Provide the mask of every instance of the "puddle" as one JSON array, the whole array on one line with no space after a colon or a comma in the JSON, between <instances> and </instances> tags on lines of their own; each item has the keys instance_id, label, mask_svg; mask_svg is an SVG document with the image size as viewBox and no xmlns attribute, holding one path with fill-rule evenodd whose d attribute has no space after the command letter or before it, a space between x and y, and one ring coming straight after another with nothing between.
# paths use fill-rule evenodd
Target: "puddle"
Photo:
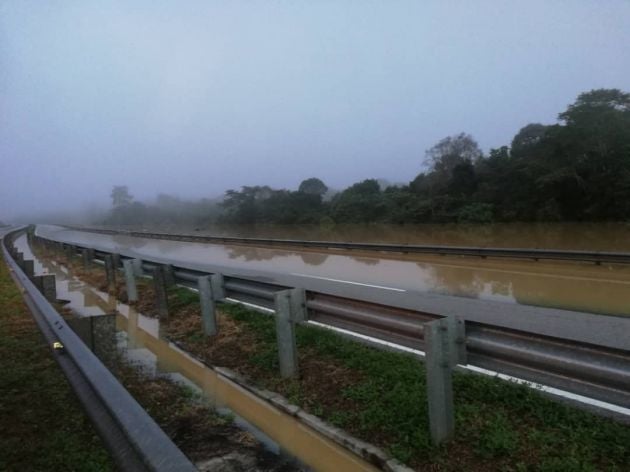
<instances>
[{"instance_id":1,"label":"puddle","mask_svg":"<svg viewBox=\"0 0 630 472\"><path fill-rule=\"evenodd\" d=\"M28 246L25 236L16 239L16 245L27 259L35 259L35 270L37 274L47 273L56 275L57 294L59 298L68 301L67 307L71 308L79 317L98 317L100 321L92 320L92 344L94 339L107 338L103 333L109 331L115 342L109 344L111 350L116 350L130 361L141 365L150 374L165 375L178 382L183 383L204 395L219 412L234 414L238 426L251 432L273 453L291 456L308 468L315 470L371 471L376 468L288 415L278 410L235 383L206 366L163 337L159 320L145 316L106 293L99 291L72 277L66 268L56 263L37 259ZM103 316L115 312L115 315Z\"/></svg>"}]
</instances>

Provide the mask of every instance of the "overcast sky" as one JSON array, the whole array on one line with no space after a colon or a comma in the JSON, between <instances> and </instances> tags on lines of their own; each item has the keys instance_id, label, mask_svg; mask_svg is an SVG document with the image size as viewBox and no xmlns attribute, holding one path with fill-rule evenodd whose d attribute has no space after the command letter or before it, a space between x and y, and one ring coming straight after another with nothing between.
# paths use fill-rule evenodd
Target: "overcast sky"
<instances>
[{"instance_id":1,"label":"overcast sky","mask_svg":"<svg viewBox=\"0 0 630 472\"><path fill-rule=\"evenodd\" d=\"M0 0L0 220L28 213L95 203L108 204L112 185L125 183L138 198L147 198L161 192L190 197L221 195L225 189L258 184L295 188L304 177L317 176L336 189L366 178L384 178L394 182L409 182L421 169L425 150L445 136L464 131L473 135L484 150L509 143L516 132L528 122L551 123L580 92L603 87L630 90L630 0L426 1L368 0L164 1L108 1Z\"/></svg>"}]
</instances>

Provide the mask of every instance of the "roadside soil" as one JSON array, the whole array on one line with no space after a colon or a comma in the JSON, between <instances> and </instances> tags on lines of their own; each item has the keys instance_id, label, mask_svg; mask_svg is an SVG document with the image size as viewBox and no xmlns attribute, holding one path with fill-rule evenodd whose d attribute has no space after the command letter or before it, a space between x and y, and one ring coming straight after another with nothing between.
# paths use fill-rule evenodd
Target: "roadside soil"
<instances>
[{"instance_id":1,"label":"roadside soil","mask_svg":"<svg viewBox=\"0 0 630 472\"><path fill-rule=\"evenodd\" d=\"M458 434L444 447L431 447L428 433L424 376L422 364L405 356L371 350L317 329L298 327L299 376L292 380L281 379L278 374L273 322L267 317L233 306L221 306L218 315L218 334L210 338L203 336L198 296L183 289L169 289L169 318L162 321L167 337L208 365L226 367L240 374L257 386L279 393L293 403L360 438L382 448L417 470L444 471L552 471L630 470L630 429L544 398L531 389L480 376L456 375L453 382L457 397L456 420ZM139 301L134 307L146 316L155 316L154 294L150 281L138 279ZM70 262L75 275L89 284L105 289L104 268L95 267L85 272L78 262ZM125 285L120 280L116 288L118 299L126 301Z\"/></svg>"},{"instance_id":2,"label":"roadside soil","mask_svg":"<svg viewBox=\"0 0 630 472\"><path fill-rule=\"evenodd\" d=\"M232 418L221 416L197 394L185 386L176 383L165 377L152 375L144 370L142 366L127 362L119 356L108 367L131 394L154 419L179 448L192 460L201 471L238 472L252 471L285 472L301 470L299 466L270 452L250 433L239 428L232 422ZM76 261L68 262L65 257L53 257L39 249L34 248L38 257L45 257L70 268L75 276L103 291L108 291L107 282L103 268L95 267L87 271ZM126 292L123 280L117 280L116 287L120 301L126 302ZM58 302L56 307L64 318L73 317L72 311ZM141 284L142 300L149 300L151 289L146 285Z\"/></svg>"}]
</instances>

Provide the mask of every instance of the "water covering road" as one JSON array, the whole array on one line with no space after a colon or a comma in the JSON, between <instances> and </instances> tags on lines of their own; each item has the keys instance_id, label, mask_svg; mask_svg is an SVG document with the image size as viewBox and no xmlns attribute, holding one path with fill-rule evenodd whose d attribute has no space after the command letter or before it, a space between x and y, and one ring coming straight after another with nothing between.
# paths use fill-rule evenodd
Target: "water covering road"
<instances>
[{"instance_id":1,"label":"water covering road","mask_svg":"<svg viewBox=\"0 0 630 472\"><path fill-rule=\"evenodd\" d=\"M149 239L117 235L107 235L77 231L55 226L38 226L38 234L57 240L89 245L119 252L133 253L138 257L164 256L184 262L197 263L201 262L238 269L256 269L279 274L289 274L295 278L316 279L395 292L438 293L513 304L530 305L616 315L630 315L630 266L585 263L492 259L481 259L470 257L418 255L385 255L373 253L327 252L308 250L287 250L235 245L220 245Z\"/></svg>"}]
</instances>

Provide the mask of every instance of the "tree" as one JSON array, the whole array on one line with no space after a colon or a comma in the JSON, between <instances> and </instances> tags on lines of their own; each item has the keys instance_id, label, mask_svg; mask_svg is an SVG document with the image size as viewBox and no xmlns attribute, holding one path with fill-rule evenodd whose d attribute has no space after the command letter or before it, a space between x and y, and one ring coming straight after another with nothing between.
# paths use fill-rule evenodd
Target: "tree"
<instances>
[{"instance_id":1,"label":"tree","mask_svg":"<svg viewBox=\"0 0 630 472\"><path fill-rule=\"evenodd\" d=\"M431 170L439 174L450 175L453 169L458 165L465 162L474 162L483 155L476 141L469 135L461 132L459 135L446 137L440 141L426 152L426 158L425 162L429 164Z\"/></svg>"},{"instance_id":2,"label":"tree","mask_svg":"<svg viewBox=\"0 0 630 472\"><path fill-rule=\"evenodd\" d=\"M112 203L114 208L130 205L133 199L133 198L129 193L127 186L114 186L111 192Z\"/></svg>"},{"instance_id":3,"label":"tree","mask_svg":"<svg viewBox=\"0 0 630 472\"><path fill-rule=\"evenodd\" d=\"M530 123L521 129L513 138L510 151L511 155L517 157L521 157L534 150L535 146L540 143L549 127L538 123Z\"/></svg>"},{"instance_id":4,"label":"tree","mask_svg":"<svg viewBox=\"0 0 630 472\"><path fill-rule=\"evenodd\" d=\"M590 124L594 124L593 120L594 116L605 114L613 114L617 113L621 114L630 112L630 93L625 93L618 89L596 89L579 95L574 104L569 105L566 111L558 115L559 119L563 121L568 125L575 125L586 121Z\"/></svg>"},{"instance_id":5,"label":"tree","mask_svg":"<svg viewBox=\"0 0 630 472\"><path fill-rule=\"evenodd\" d=\"M312 195L317 195L321 197L328 191L328 187L318 178L313 177L302 181L299 187L298 191L304 193Z\"/></svg>"},{"instance_id":6,"label":"tree","mask_svg":"<svg viewBox=\"0 0 630 472\"><path fill-rule=\"evenodd\" d=\"M353 185L334 197L332 203L332 213L333 219L337 222L357 223L378 221L383 215L386 208L381 190L377 180L373 179L368 179Z\"/></svg>"}]
</instances>

